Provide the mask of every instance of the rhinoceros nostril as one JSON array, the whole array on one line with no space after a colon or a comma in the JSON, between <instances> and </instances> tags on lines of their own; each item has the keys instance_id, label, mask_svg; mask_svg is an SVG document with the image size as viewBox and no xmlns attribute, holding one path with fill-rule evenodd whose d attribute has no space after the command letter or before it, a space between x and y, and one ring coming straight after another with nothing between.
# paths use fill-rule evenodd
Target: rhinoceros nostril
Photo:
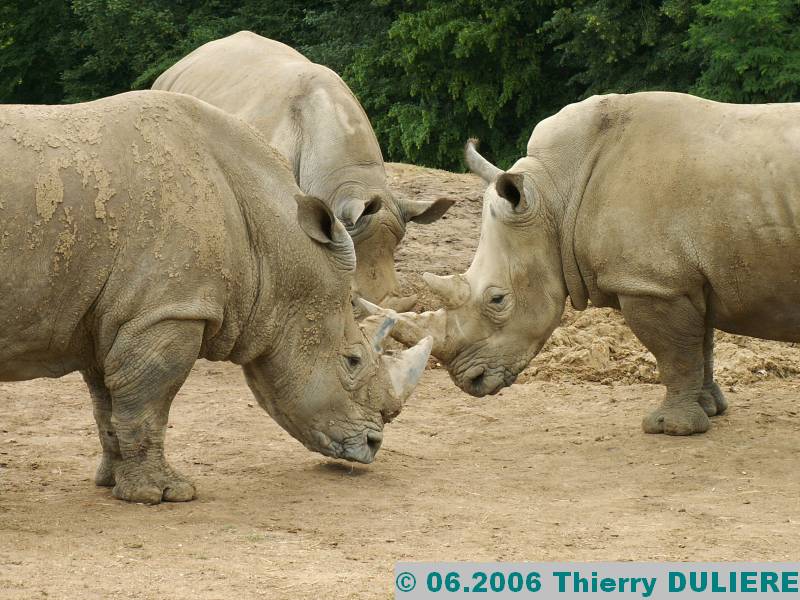
<instances>
[{"instance_id":1,"label":"rhinoceros nostril","mask_svg":"<svg viewBox=\"0 0 800 600\"><path fill-rule=\"evenodd\" d=\"M384 424L388 424L401 413L401 409L397 409L390 412L386 411L381 411L381 416Z\"/></svg>"},{"instance_id":2,"label":"rhinoceros nostril","mask_svg":"<svg viewBox=\"0 0 800 600\"><path fill-rule=\"evenodd\" d=\"M469 381L472 388L475 389L479 388L483 382L485 374L485 368L481 366L475 366L467 370L464 374L467 380Z\"/></svg>"},{"instance_id":3,"label":"rhinoceros nostril","mask_svg":"<svg viewBox=\"0 0 800 600\"><path fill-rule=\"evenodd\" d=\"M368 431L366 435L367 445L370 450L374 456L378 451L382 443L383 438L383 434L381 432L373 431Z\"/></svg>"}]
</instances>

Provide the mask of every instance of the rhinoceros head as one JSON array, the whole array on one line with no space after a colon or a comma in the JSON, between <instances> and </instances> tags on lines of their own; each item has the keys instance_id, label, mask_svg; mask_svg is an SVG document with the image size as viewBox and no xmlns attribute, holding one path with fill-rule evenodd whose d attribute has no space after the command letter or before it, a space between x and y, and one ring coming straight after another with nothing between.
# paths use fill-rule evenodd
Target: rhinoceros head
<instances>
[{"instance_id":1,"label":"rhinoceros head","mask_svg":"<svg viewBox=\"0 0 800 600\"><path fill-rule=\"evenodd\" d=\"M355 260L352 243L344 227L322 201L298 195L298 217L302 228L316 243L316 256L324 254L307 286L291 294L296 301L290 318L278 324L277 343L272 344L267 352L244 365L246 379L259 403L285 429L308 448L332 457L367 463L371 462L381 444L383 426L396 416L421 376L431 350L432 339L423 339L414 347L396 354L383 352L382 343L396 322L390 317L370 317L357 324L350 301L350 282ZM296 274L308 267L294 265Z\"/></svg>"},{"instance_id":2,"label":"rhinoceros head","mask_svg":"<svg viewBox=\"0 0 800 600\"><path fill-rule=\"evenodd\" d=\"M434 312L401 314L394 336L405 343L413 343L428 333L434 337L433 354L445 364L453 380L461 389L475 396L492 394L511 384L536 354L558 324L563 311L567 292L562 273L557 231L542 194L538 193L532 177L523 170L525 158L507 172L502 171L481 157L472 143L467 146L467 163L490 184L485 192L479 245L471 265L465 274L441 277L426 273L423 280L442 301L445 308Z\"/></svg>"},{"instance_id":3,"label":"rhinoceros head","mask_svg":"<svg viewBox=\"0 0 800 600\"><path fill-rule=\"evenodd\" d=\"M337 217L344 223L354 242L358 267L355 274L355 288L359 295L369 301L397 311L411 310L416 302L416 296L401 296L395 267L394 252L405 235L407 224L412 221L421 224L429 224L439 219L455 201L448 198L424 200L397 198L384 186L378 185L371 187L358 183L350 183L341 186L337 191L335 210Z\"/></svg>"}]
</instances>

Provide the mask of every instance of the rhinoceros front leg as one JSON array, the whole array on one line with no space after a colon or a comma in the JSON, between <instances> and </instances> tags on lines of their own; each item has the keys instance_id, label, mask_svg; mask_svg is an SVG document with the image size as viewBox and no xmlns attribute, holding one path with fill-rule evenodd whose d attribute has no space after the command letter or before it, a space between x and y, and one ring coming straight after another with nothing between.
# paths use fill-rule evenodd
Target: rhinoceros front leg
<instances>
[{"instance_id":1,"label":"rhinoceros front leg","mask_svg":"<svg viewBox=\"0 0 800 600\"><path fill-rule=\"evenodd\" d=\"M666 396L661 406L643 419L643 430L648 433L664 433L672 435L687 435L704 432L711 426L708 417L698 401L704 386L704 349L705 327L704 319L687 298L668 300L650 297L621 297L620 303L625 320L639 339L656 358L662 382L666 387Z\"/></svg>"},{"instance_id":2,"label":"rhinoceros front leg","mask_svg":"<svg viewBox=\"0 0 800 600\"><path fill-rule=\"evenodd\" d=\"M121 329L105 361L105 384L111 396L111 424L118 443L120 458L116 463L112 455L114 485L113 494L123 500L153 504L162 501L188 501L195 497L195 486L170 466L164 456L164 441L169 411L173 398L187 377L198 355L203 333L204 323L195 321L163 321L138 329L132 322Z\"/></svg>"},{"instance_id":3,"label":"rhinoceros front leg","mask_svg":"<svg viewBox=\"0 0 800 600\"><path fill-rule=\"evenodd\" d=\"M706 325L703 349L704 353L704 379L703 388L699 397L699 403L708 416L722 415L726 410L728 405L723 393L718 384L715 382L713 373L714 369L714 360L713 356L714 346L714 329L708 322Z\"/></svg>"},{"instance_id":4,"label":"rhinoceros front leg","mask_svg":"<svg viewBox=\"0 0 800 600\"><path fill-rule=\"evenodd\" d=\"M102 374L96 370L88 370L81 373L89 389L93 404L93 411L97 426L103 454L95 476L95 483L99 486L113 487L115 484L114 469L120 462L122 458L117 437L111 420L112 414L112 402L111 395L105 384Z\"/></svg>"}]
</instances>

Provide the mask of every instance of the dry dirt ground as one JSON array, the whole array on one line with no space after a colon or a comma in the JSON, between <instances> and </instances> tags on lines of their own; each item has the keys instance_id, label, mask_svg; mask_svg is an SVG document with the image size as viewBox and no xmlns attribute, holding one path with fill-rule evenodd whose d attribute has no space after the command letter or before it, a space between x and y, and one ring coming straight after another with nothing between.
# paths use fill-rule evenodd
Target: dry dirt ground
<instances>
[{"instance_id":1,"label":"dry dirt ground","mask_svg":"<svg viewBox=\"0 0 800 600\"><path fill-rule=\"evenodd\" d=\"M116 501L107 489L94 487L91 480L100 453L88 394L79 376L0 385L0 598L242 598L392 598L392 569L397 560L798 560L800 551L800 402L800 348L718 334L719 373L731 405L729 414L714 419L710 433L689 438L642 435L640 417L661 400L654 363L614 313L597 309L579 313L567 310L562 327L516 385L489 399L474 399L457 390L442 369L430 369L402 414L388 427L383 449L372 466L351 466L307 452L255 405L237 367L200 361L173 405L167 449L175 465L195 479L201 496L190 504L130 505ZM389 171L397 193L417 196L446 195L460 200L445 219L430 227L412 227L398 257L406 288L418 288L420 271L443 273L465 269L477 242L482 184L474 177L392 164ZM420 307L430 307L434 301L422 291Z\"/></svg>"}]
</instances>

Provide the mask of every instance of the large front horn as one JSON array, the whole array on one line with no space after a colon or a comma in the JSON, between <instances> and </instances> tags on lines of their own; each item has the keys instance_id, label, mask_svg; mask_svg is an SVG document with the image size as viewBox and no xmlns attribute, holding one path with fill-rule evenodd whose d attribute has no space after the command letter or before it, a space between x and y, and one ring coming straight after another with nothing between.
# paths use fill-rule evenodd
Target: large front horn
<instances>
[{"instance_id":1,"label":"large front horn","mask_svg":"<svg viewBox=\"0 0 800 600\"><path fill-rule=\"evenodd\" d=\"M477 150L479 143L478 139L470 138L465 145L465 161L470 171L480 176L486 183L490 183L503 171L484 158Z\"/></svg>"},{"instance_id":2,"label":"large front horn","mask_svg":"<svg viewBox=\"0 0 800 600\"><path fill-rule=\"evenodd\" d=\"M381 358L388 371L395 398L402 403L411 395L423 373L433 345L433 339L429 336L424 338L417 344L411 348L402 352L397 356L383 355Z\"/></svg>"},{"instance_id":3,"label":"large front horn","mask_svg":"<svg viewBox=\"0 0 800 600\"><path fill-rule=\"evenodd\" d=\"M438 276L427 272L423 274L423 279L431 291L442 300L446 308L454 309L462 305L469 299L470 293L470 287L469 283L464 276L459 274L447 276Z\"/></svg>"}]
</instances>

